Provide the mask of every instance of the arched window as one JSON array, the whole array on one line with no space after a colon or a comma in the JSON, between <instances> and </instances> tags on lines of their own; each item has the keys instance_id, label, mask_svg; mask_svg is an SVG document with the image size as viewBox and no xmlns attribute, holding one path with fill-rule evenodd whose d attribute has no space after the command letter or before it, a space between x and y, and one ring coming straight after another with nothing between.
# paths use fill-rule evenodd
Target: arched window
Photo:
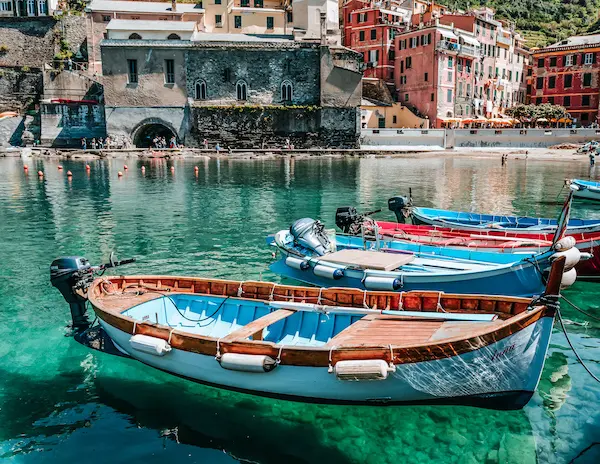
<instances>
[{"instance_id":1,"label":"arched window","mask_svg":"<svg viewBox=\"0 0 600 464\"><path fill-rule=\"evenodd\" d=\"M282 82L281 87L281 100L285 102L289 102L292 101L293 91L292 85L290 81L286 80Z\"/></svg>"},{"instance_id":2,"label":"arched window","mask_svg":"<svg viewBox=\"0 0 600 464\"><path fill-rule=\"evenodd\" d=\"M206 82L202 80L198 80L195 84L195 99L198 100L206 100L207 98L207 87Z\"/></svg>"},{"instance_id":3,"label":"arched window","mask_svg":"<svg viewBox=\"0 0 600 464\"><path fill-rule=\"evenodd\" d=\"M172 33L167 38L167 40L181 40L181 38L178 34Z\"/></svg>"},{"instance_id":4,"label":"arched window","mask_svg":"<svg viewBox=\"0 0 600 464\"><path fill-rule=\"evenodd\" d=\"M237 100L244 101L248 100L247 99L247 85L245 81L238 81L236 85L236 88Z\"/></svg>"},{"instance_id":5,"label":"arched window","mask_svg":"<svg viewBox=\"0 0 600 464\"><path fill-rule=\"evenodd\" d=\"M130 40L139 40L143 38L138 34L136 33L132 33L129 37Z\"/></svg>"}]
</instances>

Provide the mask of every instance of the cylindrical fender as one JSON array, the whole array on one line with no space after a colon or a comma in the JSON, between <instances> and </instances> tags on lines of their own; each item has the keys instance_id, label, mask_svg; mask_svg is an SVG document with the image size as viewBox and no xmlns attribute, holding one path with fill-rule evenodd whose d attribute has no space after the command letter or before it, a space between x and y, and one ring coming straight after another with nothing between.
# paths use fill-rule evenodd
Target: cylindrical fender
<instances>
[{"instance_id":1,"label":"cylindrical fender","mask_svg":"<svg viewBox=\"0 0 600 464\"><path fill-rule=\"evenodd\" d=\"M394 291L398 290L402 287L402 283L401 279L394 277L372 276L368 276L362 281L366 289L373 290Z\"/></svg>"},{"instance_id":2,"label":"cylindrical fender","mask_svg":"<svg viewBox=\"0 0 600 464\"><path fill-rule=\"evenodd\" d=\"M323 277L328 279L337 280L341 279L344 275L344 271L342 268L338 268L321 264L317 264L313 269L313 271L316 276Z\"/></svg>"},{"instance_id":3,"label":"cylindrical fender","mask_svg":"<svg viewBox=\"0 0 600 464\"><path fill-rule=\"evenodd\" d=\"M570 236L566 236L559 240L558 240L554 246L554 249L559 252L568 250L569 249L574 247L576 243L576 239L574 237Z\"/></svg>"},{"instance_id":4,"label":"cylindrical fender","mask_svg":"<svg viewBox=\"0 0 600 464\"><path fill-rule=\"evenodd\" d=\"M308 261L299 258L288 256L285 260L285 264L290 267L299 270L304 271L310 268L310 265Z\"/></svg>"},{"instance_id":5,"label":"cylindrical fender","mask_svg":"<svg viewBox=\"0 0 600 464\"><path fill-rule=\"evenodd\" d=\"M271 357L263 355L255 355L232 353L225 353L220 357L219 362L222 368L236 371L262 373L272 371L277 365L276 361Z\"/></svg>"},{"instance_id":6,"label":"cylindrical fender","mask_svg":"<svg viewBox=\"0 0 600 464\"><path fill-rule=\"evenodd\" d=\"M573 268L580 261L581 257L581 253L578 248L574 247L564 251L555 253L551 256L551 260L553 261L559 258L564 256L566 258L564 268L567 270Z\"/></svg>"},{"instance_id":7,"label":"cylindrical fender","mask_svg":"<svg viewBox=\"0 0 600 464\"><path fill-rule=\"evenodd\" d=\"M561 281L561 289L565 289L571 286L576 281L577 275L576 269L573 268L563 274Z\"/></svg>"}]
</instances>

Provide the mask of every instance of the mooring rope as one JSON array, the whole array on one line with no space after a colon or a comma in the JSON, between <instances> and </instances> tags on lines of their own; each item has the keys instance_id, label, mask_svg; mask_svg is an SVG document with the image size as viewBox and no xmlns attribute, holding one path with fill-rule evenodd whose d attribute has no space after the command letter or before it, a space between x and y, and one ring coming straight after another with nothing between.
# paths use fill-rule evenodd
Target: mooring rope
<instances>
[{"instance_id":1,"label":"mooring rope","mask_svg":"<svg viewBox=\"0 0 600 464\"><path fill-rule=\"evenodd\" d=\"M579 362L582 366L588 373L593 379L600 383L600 378L593 374L584 362L575 349L568 336L565 325L562 318L560 310L558 310L556 314L561 326L566 339L571 349Z\"/></svg>"},{"instance_id":2,"label":"mooring rope","mask_svg":"<svg viewBox=\"0 0 600 464\"><path fill-rule=\"evenodd\" d=\"M600 321L600 317L598 317L588 313L577 306L562 295L561 294L562 299L567 303L573 308L580 312L588 317L597 321Z\"/></svg>"}]
</instances>

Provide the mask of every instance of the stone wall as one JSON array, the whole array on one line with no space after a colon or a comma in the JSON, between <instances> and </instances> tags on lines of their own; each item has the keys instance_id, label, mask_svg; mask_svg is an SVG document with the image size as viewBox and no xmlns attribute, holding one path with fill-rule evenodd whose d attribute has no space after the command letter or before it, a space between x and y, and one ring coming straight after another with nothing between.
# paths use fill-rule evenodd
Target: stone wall
<instances>
[{"instance_id":1,"label":"stone wall","mask_svg":"<svg viewBox=\"0 0 600 464\"><path fill-rule=\"evenodd\" d=\"M57 37L55 31L56 20L52 17L37 17L35 18L0 18L0 47L4 46L8 49L0 53L0 66L42 68L45 63L51 62L57 50Z\"/></svg>"},{"instance_id":2,"label":"stone wall","mask_svg":"<svg viewBox=\"0 0 600 464\"><path fill-rule=\"evenodd\" d=\"M357 137L358 112L357 108L347 109L310 107L306 108L267 107L192 107L190 111L190 123L189 134L184 143L189 146L200 146L205 137L212 143L219 142L223 147L242 148L264 148L284 146L287 137L295 147L322 147L351 148L357 145Z\"/></svg>"},{"instance_id":3,"label":"stone wall","mask_svg":"<svg viewBox=\"0 0 600 464\"><path fill-rule=\"evenodd\" d=\"M70 15L68 16L62 16L56 27L59 27L63 37L67 42L70 51L74 54L75 58L87 60L88 56L87 34L86 19L84 16L78 15Z\"/></svg>"},{"instance_id":4,"label":"stone wall","mask_svg":"<svg viewBox=\"0 0 600 464\"><path fill-rule=\"evenodd\" d=\"M30 106L34 102L38 101L42 91L43 84L42 73L38 70L23 71L22 68L15 68L5 67L0 69L0 112L7 111L13 111L22 112Z\"/></svg>"},{"instance_id":5,"label":"stone wall","mask_svg":"<svg viewBox=\"0 0 600 464\"><path fill-rule=\"evenodd\" d=\"M186 140L188 132L189 108L179 107L112 107L108 106L105 108L106 128L107 133L111 138L120 139L124 139L134 144L137 133L146 126L154 124L160 124L172 130L177 136L180 141Z\"/></svg>"}]
</instances>

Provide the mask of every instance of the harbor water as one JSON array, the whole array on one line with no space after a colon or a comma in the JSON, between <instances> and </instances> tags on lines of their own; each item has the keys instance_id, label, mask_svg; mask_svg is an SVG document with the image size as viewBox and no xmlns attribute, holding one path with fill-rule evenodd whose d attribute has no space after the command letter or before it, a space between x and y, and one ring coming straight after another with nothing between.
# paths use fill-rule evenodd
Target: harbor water
<instances>
[{"instance_id":1,"label":"harbor water","mask_svg":"<svg viewBox=\"0 0 600 464\"><path fill-rule=\"evenodd\" d=\"M583 370L556 324L539 389L523 411L498 411L456 406L381 407L313 405L261 398L194 384L129 360L87 350L70 338L68 306L49 282L49 263L59 255L84 255L93 263L103 262L114 249L121 258L135 256L138 261L118 272L141 274L174 274L239 279L278 280L267 269L273 258L265 242L266 235L288 227L297 218L314 217L333 227L336 207L355 204L362 211L384 208L377 218L393 220L386 208L389 196L408 193L409 186L417 206L556 217L562 205L564 178L600 178L600 168L591 172L586 160L566 162L511 159L504 167L497 158L405 158L382 159L161 160L128 160L129 169L124 171L123 160L87 161L91 168L87 174L84 161L0 158L0 459L18 463L74 462L307 463L600 463L600 386ZM562 304L570 339L591 370L600 377L600 324ZM600 283L578 282L564 295L600 318ZM574 217L600 218L600 205L576 203Z\"/></svg>"}]
</instances>

